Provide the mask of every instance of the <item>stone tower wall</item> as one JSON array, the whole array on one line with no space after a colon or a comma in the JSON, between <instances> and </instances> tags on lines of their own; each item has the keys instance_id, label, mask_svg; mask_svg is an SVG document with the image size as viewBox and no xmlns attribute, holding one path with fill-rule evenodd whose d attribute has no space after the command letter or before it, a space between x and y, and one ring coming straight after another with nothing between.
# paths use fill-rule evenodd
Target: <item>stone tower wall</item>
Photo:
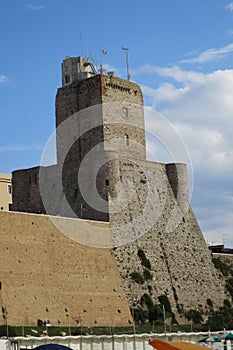
<instances>
[{"instance_id":1,"label":"stone tower wall","mask_svg":"<svg viewBox=\"0 0 233 350\"><path fill-rule=\"evenodd\" d=\"M145 139L144 122L143 99L141 89L137 84L113 77L106 77L98 75L91 78L73 83L69 85L64 86L58 90L56 98L56 117L57 139L57 155L58 163L63 162L64 157L67 157L66 153L69 151L68 157L70 160L79 161L95 146L104 142L104 149L107 151L115 151L122 155L122 151L126 155L144 159L146 154ZM117 139L122 141L116 145L107 142L112 139ZM141 148L135 151L135 144L130 141L137 141ZM125 148L125 139L126 135L129 139L129 147ZM58 128L66 120L65 130ZM74 146L71 150L67 143L71 140Z\"/></svg>"},{"instance_id":2,"label":"stone tower wall","mask_svg":"<svg viewBox=\"0 0 233 350\"><path fill-rule=\"evenodd\" d=\"M172 187L167 176L167 165L159 163L146 162L129 160L119 160L118 165L118 171L116 176L111 178L113 189L114 183L118 184L117 190L109 191L109 200L111 232L115 247L113 253L117 262L123 282L124 289L132 306L139 306L141 296L145 293L151 296L154 302L158 304L158 296L166 294L171 303L173 312L179 317L183 317L185 312L191 309L199 310L205 314L208 310L207 298L211 298L215 308L220 307L227 296L225 290L225 283L222 277L213 265L210 253L186 196L182 200L182 207L174 194L174 188L177 184ZM138 255L139 248L143 250L151 265L150 272L153 278L145 280L142 284L135 282L131 275L134 271L143 275L145 270ZM187 183L184 177L181 183L181 193L188 193L188 189L184 190ZM121 211L115 214L114 210L117 203L120 203ZM183 165L178 167L178 172L186 173ZM174 171L175 164L169 165L169 169Z\"/></svg>"},{"instance_id":3,"label":"stone tower wall","mask_svg":"<svg viewBox=\"0 0 233 350\"><path fill-rule=\"evenodd\" d=\"M188 177L186 165L181 163L176 163L174 164L166 164L166 173L171 187L178 204L183 211L187 208L187 204L189 199L188 196Z\"/></svg>"},{"instance_id":4,"label":"stone tower wall","mask_svg":"<svg viewBox=\"0 0 233 350\"><path fill-rule=\"evenodd\" d=\"M13 199L12 210L15 211L25 212L40 213L44 213L44 210L40 195L39 188L39 171L40 167L36 167L28 169L14 171L12 174L13 192Z\"/></svg>"}]
</instances>

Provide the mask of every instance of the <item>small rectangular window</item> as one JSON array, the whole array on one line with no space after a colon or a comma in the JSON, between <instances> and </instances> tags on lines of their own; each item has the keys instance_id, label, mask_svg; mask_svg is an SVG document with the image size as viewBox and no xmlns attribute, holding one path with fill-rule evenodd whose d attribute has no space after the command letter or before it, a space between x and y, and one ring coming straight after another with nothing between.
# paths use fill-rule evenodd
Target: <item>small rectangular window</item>
<instances>
[{"instance_id":1,"label":"small rectangular window","mask_svg":"<svg viewBox=\"0 0 233 350\"><path fill-rule=\"evenodd\" d=\"M129 137L126 133L125 138L125 145L128 146L129 146Z\"/></svg>"},{"instance_id":2,"label":"small rectangular window","mask_svg":"<svg viewBox=\"0 0 233 350\"><path fill-rule=\"evenodd\" d=\"M106 179L105 181L105 185L108 186L109 186L109 179Z\"/></svg>"},{"instance_id":3,"label":"small rectangular window","mask_svg":"<svg viewBox=\"0 0 233 350\"><path fill-rule=\"evenodd\" d=\"M128 118L128 109L125 107L123 107L123 116L124 118Z\"/></svg>"},{"instance_id":4,"label":"small rectangular window","mask_svg":"<svg viewBox=\"0 0 233 350\"><path fill-rule=\"evenodd\" d=\"M65 75L65 82L67 85L70 81L70 76L69 75Z\"/></svg>"},{"instance_id":5,"label":"small rectangular window","mask_svg":"<svg viewBox=\"0 0 233 350\"><path fill-rule=\"evenodd\" d=\"M7 185L7 192L10 194L12 194L12 185Z\"/></svg>"}]
</instances>

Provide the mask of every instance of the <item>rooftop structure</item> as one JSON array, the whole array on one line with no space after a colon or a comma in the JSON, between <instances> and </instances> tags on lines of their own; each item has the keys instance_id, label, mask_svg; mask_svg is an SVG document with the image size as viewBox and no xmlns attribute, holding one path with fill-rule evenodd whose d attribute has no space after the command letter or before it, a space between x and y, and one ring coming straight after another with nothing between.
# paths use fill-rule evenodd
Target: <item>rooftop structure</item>
<instances>
[{"instance_id":1,"label":"rooftop structure","mask_svg":"<svg viewBox=\"0 0 233 350\"><path fill-rule=\"evenodd\" d=\"M12 203L12 189L11 176L7 174L0 174L0 210L9 211Z\"/></svg>"}]
</instances>

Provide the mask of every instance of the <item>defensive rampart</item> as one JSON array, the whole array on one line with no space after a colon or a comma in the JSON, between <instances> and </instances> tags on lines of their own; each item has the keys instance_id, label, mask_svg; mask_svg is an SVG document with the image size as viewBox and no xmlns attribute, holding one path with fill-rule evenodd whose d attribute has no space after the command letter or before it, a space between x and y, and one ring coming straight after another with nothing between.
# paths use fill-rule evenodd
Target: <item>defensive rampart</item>
<instances>
[{"instance_id":1,"label":"defensive rampart","mask_svg":"<svg viewBox=\"0 0 233 350\"><path fill-rule=\"evenodd\" d=\"M0 260L0 279L1 283L0 298L2 310L0 323L4 324L4 317L8 317L8 323L12 325L36 325L38 320L48 320L54 325L69 325L73 326L82 324L87 326L110 325L128 325L131 318L129 308L122 289L118 270L109 250L103 247L109 245L109 227L107 223L92 222L30 214L0 212L0 245L1 249ZM94 229L100 248L89 247L79 242L95 244L91 236ZM64 234L66 229L69 237Z\"/></svg>"}]
</instances>

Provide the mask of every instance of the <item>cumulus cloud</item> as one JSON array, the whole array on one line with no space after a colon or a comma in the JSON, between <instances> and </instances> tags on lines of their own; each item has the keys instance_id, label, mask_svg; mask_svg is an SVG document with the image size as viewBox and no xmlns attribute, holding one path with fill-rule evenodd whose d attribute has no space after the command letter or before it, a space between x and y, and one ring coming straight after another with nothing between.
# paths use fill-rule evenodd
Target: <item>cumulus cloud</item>
<instances>
[{"instance_id":1,"label":"cumulus cloud","mask_svg":"<svg viewBox=\"0 0 233 350\"><path fill-rule=\"evenodd\" d=\"M156 88L143 86L143 92L152 102L152 107L160 113L171 122L181 136L189 152L193 166L194 174L194 190L192 200L192 205L204 234L208 242L221 242L224 234L226 245L233 247L233 194L232 185L233 163L233 123L232 119L233 109L232 93L233 89L233 70L217 70L207 74L183 70L178 67L164 68L155 67L154 72L168 78L170 82L163 82ZM157 144L155 150L158 161L170 161L169 157ZM155 128L153 121L148 120L146 129ZM151 142L148 147L153 147Z\"/></svg>"},{"instance_id":2,"label":"cumulus cloud","mask_svg":"<svg viewBox=\"0 0 233 350\"><path fill-rule=\"evenodd\" d=\"M224 127L231 122L232 118L233 104L232 94L231 92L233 88L233 70L218 70L208 74L203 74L183 71L178 77L169 70L170 74L168 76L174 79L174 83L162 83L159 87L155 89L145 86L142 87L145 95L150 96L153 102L153 106L159 106L159 109L168 113L171 121L181 120L186 123L194 123L200 127L200 125L207 125L208 129L217 126L221 128ZM176 84L176 80L183 84L177 88ZM209 125L210 120L216 124Z\"/></svg>"}]
</instances>

